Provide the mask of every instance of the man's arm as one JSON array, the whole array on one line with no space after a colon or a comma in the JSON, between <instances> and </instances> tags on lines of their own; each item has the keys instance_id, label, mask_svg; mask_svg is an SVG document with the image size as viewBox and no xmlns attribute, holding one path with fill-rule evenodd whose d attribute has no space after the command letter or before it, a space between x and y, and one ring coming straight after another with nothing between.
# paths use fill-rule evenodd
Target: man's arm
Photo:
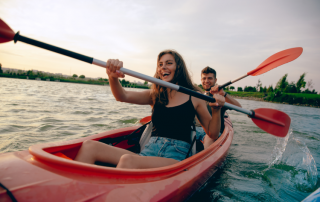
<instances>
[{"instance_id":1,"label":"man's arm","mask_svg":"<svg viewBox=\"0 0 320 202\"><path fill-rule=\"evenodd\" d=\"M229 94L224 94L226 95L225 98L226 102L230 103L231 104L235 105L239 107L242 107L240 103L236 100ZM225 93L223 90L222 91Z\"/></svg>"},{"instance_id":2,"label":"man's arm","mask_svg":"<svg viewBox=\"0 0 320 202\"><path fill-rule=\"evenodd\" d=\"M225 97L225 101L233 105L235 105L239 107L242 107L240 103L236 100L229 94L227 93L222 89L219 90L219 86L218 85L214 85L216 86L213 86L210 93L212 94L213 93L217 93Z\"/></svg>"}]
</instances>

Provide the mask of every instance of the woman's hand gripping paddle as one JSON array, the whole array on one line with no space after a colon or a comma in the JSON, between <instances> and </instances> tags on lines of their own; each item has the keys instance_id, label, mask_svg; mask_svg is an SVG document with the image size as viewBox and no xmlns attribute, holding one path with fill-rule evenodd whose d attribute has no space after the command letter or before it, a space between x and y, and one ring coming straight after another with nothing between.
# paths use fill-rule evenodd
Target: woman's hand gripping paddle
<instances>
[{"instance_id":1,"label":"woman's hand gripping paddle","mask_svg":"<svg viewBox=\"0 0 320 202\"><path fill-rule=\"evenodd\" d=\"M292 61L299 57L302 53L303 49L300 47L295 47L297 48L292 48L281 51L273 55L268 58L263 62L255 69L242 76L237 79L228 82L218 87L221 89L246 77L250 75L253 76L257 76L267 72L279 66Z\"/></svg>"},{"instance_id":2,"label":"woman's hand gripping paddle","mask_svg":"<svg viewBox=\"0 0 320 202\"><path fill-rule=\"evenodd\" d=\"M276 110L272 109L268 109L262 108L250 111L225 102L225 107L226 107L248 115L253 121L256 125L268 133L280 137L284 137L287 135L290 125L291 120L289 116L283 112ZM20 41L49 50L92 64L94 64L106 68L106 62L102 61L83 55L70 51L54 46L38 41L25 37L20 35L19 32L15 34L9 26L0 19L0 43L8 42L9 41L14 40L15 42ZM128 75L144 80L181 92L210 102L215 102L215 99L211 97L202 94L180 86L167 82L130 70L123 68L119 70ZM270 64L261 65L261 69ZM257 69L256 75L260 73ZM288 57L285 54L283 57L284 58ZM281 57L278 61L282 60Z\"/></svg>"}]
</instances>

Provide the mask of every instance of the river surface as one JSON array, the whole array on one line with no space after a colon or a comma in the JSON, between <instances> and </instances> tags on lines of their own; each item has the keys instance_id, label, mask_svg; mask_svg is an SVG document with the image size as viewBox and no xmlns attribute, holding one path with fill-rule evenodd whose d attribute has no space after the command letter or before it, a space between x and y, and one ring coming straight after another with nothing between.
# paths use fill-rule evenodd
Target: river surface
<instances>
[{"instance_id":1,"label":"river surface","mask_svg":"<svg viewBox=\"0 0 320 202\"><path fill-rule=\"evenodd\" d=\"M189 201L301 201L320 186L320 109L306 107L238 99L244 109L271 108L286 112L291 118L291 125L290 130L286 138L278 138L261 130L244 114L233 111L228 111L234 126L235 132L233 141L224 165L220 168L201 190L196 193ZM56 82L0 78L0 153L10 152L28 149L29 146L40 143L69 140L87 136L118 128L139 125L140 119L151 114L151 107L117 102L114 98L109 86L103 86ZM129 89L139 91L141 89Z\"/></svg>"}]
</instances>

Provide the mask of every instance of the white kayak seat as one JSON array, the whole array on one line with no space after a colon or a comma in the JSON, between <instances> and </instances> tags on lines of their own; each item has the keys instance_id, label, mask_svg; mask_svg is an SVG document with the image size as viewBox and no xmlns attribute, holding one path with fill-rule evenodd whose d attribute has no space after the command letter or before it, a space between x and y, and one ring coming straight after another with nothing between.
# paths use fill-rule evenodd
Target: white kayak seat
<instances>
[{"instance_id":1,"label":"white kayak seat","mask_svg":"<svg viewBox=\"0 0 320 202\"><path fill-rule=\"evenodd\" d=\"M141 136L139 143L140 145L140 153L144 148L145 146L149 141L150 140L152 131L153 125L152 121L151 121L146 124L148 124L145 129Z\"/></svg>"}]
</instances>

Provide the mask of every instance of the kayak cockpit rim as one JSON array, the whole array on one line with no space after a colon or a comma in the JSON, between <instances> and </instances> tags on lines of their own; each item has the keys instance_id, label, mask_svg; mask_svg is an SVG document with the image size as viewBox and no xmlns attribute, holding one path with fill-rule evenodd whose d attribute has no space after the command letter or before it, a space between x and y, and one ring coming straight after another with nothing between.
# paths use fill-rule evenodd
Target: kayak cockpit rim
<instances>
[{"instance_id":1,"label":"kayak cockpit rim","mask_svg":"<svg viewBox=\"0 0 320 202\"><path fill-rule=\"evenodd\" d=\"M233 138L233 132L232 125L228 124L225 124L225 128L221 136L208 148L184 160L173 165L149 169L117 169L112 167L108 167L84 163L66 159L51 154L57 151L71 149L76 147L80 147L83 141L88 139L97 140L107 137L114 137L126 131L132 132L138 127L136 126L113 130L79 139L62 142L40 144L29 147L29 152L33 157L30 163L37 164L37 161L59 170L60 169L84 173L87 175L98 175L102 177L124 177L129 178L131 177L134 182L138 176L142 177L145 179L149 178L150 182L154 179L163 179L187 170L192 167L203 161L217 151L228 139ZM230 132L232 133L230 137Z\"/></svg>"}]
</instances>

